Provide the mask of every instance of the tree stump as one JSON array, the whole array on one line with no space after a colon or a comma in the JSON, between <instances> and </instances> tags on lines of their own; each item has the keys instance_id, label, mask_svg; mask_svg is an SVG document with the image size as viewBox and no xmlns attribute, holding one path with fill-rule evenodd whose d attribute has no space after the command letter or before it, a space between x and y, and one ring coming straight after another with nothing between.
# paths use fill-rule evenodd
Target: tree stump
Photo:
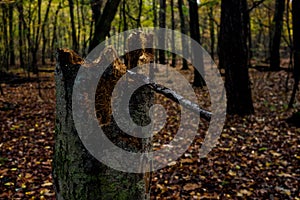
<instances>
[{"instance_id":1,"label":"tree stump","mask_svg":"<svg viewBox=\"0 0 300 200\"><path fill-rule=\"evenodd\" d=\"M133 199L144 199L145 191L145 184L143 174L135 174L121 172L108 167L97 160L87 151L79 137L73 121L72 110L72 95L74 82L78 71L84 60L71 50L63 49L57 49L57 62L55 75L56 87L56 117L55 140L55 146L53 164L53 177L55 186L56 196L57 200L79 200L77 199L86 200ZM125 149L128 149L134 152L139 151L143 151L145 139L138 139L131 137L124 133L119 129L111 115L110 101L110 97L113 87L118 80L126 71L126 66L120 63L120 61L115 59L112 63L108 70L108 75L103 75L99 82L96 94L96 108L99 121L107 137L115 144ZM137 92L137 96L132 98L131 109L135 109L130 113L132 118L138 125L148 120L148 116L143 113L145 110L149 110L151 97L150 89L142 89L144 90ZM136 109L138 104L142 109Z\"/></svg>"}]
</instances>

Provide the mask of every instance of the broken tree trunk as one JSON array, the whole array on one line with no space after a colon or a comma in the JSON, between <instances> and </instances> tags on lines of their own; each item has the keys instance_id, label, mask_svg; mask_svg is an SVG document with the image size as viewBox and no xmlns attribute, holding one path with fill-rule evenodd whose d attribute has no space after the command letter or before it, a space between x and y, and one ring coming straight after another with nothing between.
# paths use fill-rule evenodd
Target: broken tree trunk
<instances>
[{"instance_id":1,"label":"broken tree trunk","mask_svg":"<svg viewBox=\"0 0 300 200\"><path fill-rule=\"evenodd\" d=\"M116 199L144 199L145 189L143 176L140 174L133 174L121 172L108 167L97 160L85 149L79 137L73 121L72 110L72 96L74 81L80 66L83 60L73 51L62 49L57 50L57 62L55 78L56 84L56 117L55 140L55 146L53 164L53 177L55 185L56 197L59 200L75 200L79 199L86 200L95 199L99 200ZM117 126L113 120L105 119L107 123L101 127L108 137L123 148L126 148L135 152L141 150L141 140L136 143L123 144L122 140L125 140L126 136ZM132 114L132 119L142 120L141 115ZM109 110L101 110L108 113L100 113L100 115L110 115ZM113 63L111 67L116 70L115 65L118 63ZM123 73L121 70L119 74Z\"/></svg>"},{"instance_id":2,"label":"broken tree trunk","mask_svg":"<svg viewBox=\"0 0 300 200\"><path fill-rule=\"evenodd\" d=\"M101 200L112 199L150 199L151 173L140 174L124 173L108 167L94 158L84 146L79 136L74 123L72 108L72 96L75 80L83 83L88 79L85 77L78 77L78 71L80 67L94 67L101 63L102 59L109 59L110 64L105 70L98 83L95 96L91 97L86 97L83 93L81 96L87 98L90 103L91 98L95 98L95 109L98 121L103 131L109 140L117 146L131 152L143 152L151 150L151 138L144 139L130 136L119 128L112 115L111 101L113 92L117 83L122 76L127 72L128 77L141 82L143 86L135 91L130 100L129 105L130 116L135 123L141 127L148 125L151 121L148 115L150 109L153 104L154 91L160 93L173 100L178 101L184 106L194 112L198 113L203 118L207 120L211 119L211 113L202 109L196 104L185 99L173 91L158 84L152 82L150 78L146 76L137 74L133 71L129 70L135 67L143 54L153 54L153 49L147 49L130 52L125 56L125 62L128 66L124 64L115 56L117 55L113 48L107 48L102 52L102 56L97 63L90 63L82 65L83 61L76 53L70 50L62 49L58 49L57 54L57 62L55 78L56 82L56 115L55 146L53 164L53 176L55 187L57 200L66 199L97 199ZM141 168L140 172L151 171L151 158L146 158L142 157ZM140 34L132 35L134 42L141 39ZM137 128L133 132L137 134L143 133L143 128ZM120 92L127 92L125 84ZM151 57L145 62L151 62L153 58ZM140 42L151 41L151 38Z\"/></svg>"}]
</instances>

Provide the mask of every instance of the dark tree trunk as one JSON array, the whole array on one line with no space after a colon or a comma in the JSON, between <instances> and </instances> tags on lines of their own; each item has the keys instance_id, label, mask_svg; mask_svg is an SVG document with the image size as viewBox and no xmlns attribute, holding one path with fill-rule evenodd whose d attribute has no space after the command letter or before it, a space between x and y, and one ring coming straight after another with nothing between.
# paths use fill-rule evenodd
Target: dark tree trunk
<instances>
[{"instance_id":1,"label":"dark tree trunk","mask_svg":"<svg viewBox=\"0 0 300 200\"><path fill-rule=\"evenodd\" d=\"M122 5L122 10L123 24L123 31L127 31L128 29L127 19L126 14L126 0L123 0Z\"/></svg>"},{"instance_id":2,"label":"dark tree trunk","mask_svg":"<svg viewBox=\"0 0 300 200\"><path fill-rule=\"evenodd\" d=\"M51 57L50 59L52 63L54 60L54 55L55 43L57 40L57 24L58 16L59 12L62 7L61 6L61 0L55 12L53 26L54 27L53 30L53 37L51 43L51 49L53 52L51 53Z\"/></svg>"},{"instance_id":3,"label":"dark tree trunk","mask_svg":"<svg viewBox=\"0 0 300 200\"><path fill-rule=\"evenodd\" d=\"M219 45L219 55L221 68L225 68L225 86L227 94L227 110L228 114L234 114L243 115L252 114L254 110L252 102L251 91L248 72L247 60L248 56L247 45L247 37L245 32L244 23L242 13L247 12L244 10L240 10L243 8L246 0L222 0L221 7L221 23Z\"/></svg>"},{"instance_id":4,"label":"dark tree trunk","mask_svg":"<svg viewBox=\"0 0 300 200\"><path fill-rule=\"evenodd\" d=\"M85 14L84 5L85 7L84 2L84 0L81 0L80 7L81 20L82 22L83 31L82 35L83 39L82 51L80 52L82 52L82 56L85 57L87 52L86 53L87 43L87 31Z\"/></svg>"},{"instance_id":5,"label":"dark tree trunk","mask_svg":"<svg viewBox=\"0 0 300 200\"><path fill-rule=\"evenodd\" d=\"M157 27L157 0L152 0L152 4L153 16L153 26L154 28Z\"/></svg>"},{"instance_id":6,"label":"dark tree trunk","mask_svg":"<svg viewBox=\"0 0 300 200\"><path fill-rule=\"evenodd\" d=\"M137 20L137 28L141 27L141 20L143 5L143 0L139 0L139 8Z\"/></svg>"},{"instance_id":7,"label":"dark tree trunk","mask_svg":"<svg viewBox=\"0 0 300 200\"><path fill-rule=\"evenodd\" d=\"M103 3L103 0L92 0L91 2L92 16L92 20L93 18L92 23L90 29L90 40L89 49L88 53L89 52L93 49L90 49L91 46L93 41L93 34L95 34L95 31L92 31L96 28L96 24L100 21L101 15L101 11Z\"/></svg>"},{"instance_id":8,"label":"dark tree trunk","mask_svg":"<svg viewBox=\"0 0 300 200\"><path fill-rule=\"evenodd\" d=\"M39 48L40 29L41 21L41 9L42 0L38 0L38 25L39 25L36 29L36 34L34 28L33 31L35 34L33 34L32 41L34 41L32 45L30 45L30 48L32 56L32 60L31 65L32 63L32 69L34 73L34 74L38 74L37 57L37 52ZM30 37L30 32L27 34L29 34L28 38L31 38ZM30 41L31 44L31 40L29 39Z\"/></svg>"},{"instance_id":9,"label":"dark tree trunk","mask_svg":"<svg viewBox=\"0 0 300 200\"><path fill-rule=\"evenodd\" d=\"M251 50L252 46L251 33L250 16L250 10L249 10L247 1L242 1L241 12L242 10L242 19L243 23L244 35L246 41L247 49L247 64L250 65L250 59L252 56Z\"/></svg>"},{"instance_id":10,"label":"dark tree trunk","mask_svg":"<svg viewBox=\"0 0 300 200\"><path fill-rule=\"evenodd\" d=\"M276 0L274 17L273 20L271 27L270 49L270 68L274 70L278 70L280 67L280 46L281 36L283 25L283 18L285 6L285 0Z\"/></svg>"},{"instance_id":11,"label":"dark tree trunk","mask_svg":"<svg viewBox=\"0 0 300 200\"><path fill-rule=\"evenodd\" d=\"M43 43L42 50L42 64L45 65L46 63L45 59L46 55L46 47L48 40L48 38L46 36L45 28L48 22L49 11L50 11L52 0L49 0L48 3L46 11L43 22L42 27L42 37L43 41L42 45Z\"/></svg>"},{"instance_id":12,"label":"dark tree trunk","mask_svg":"<svg viewBox=\"0 0 300 200\"><path fill-rule=\"evenodd\" d=\"M8 6L5 4L3 4L2 6L1 4L2 12L3 30L4 49L3 54L3 62L4 66L6 69L7 71L9 68L9 47L8 28L8 23L7 18L8 20L8 14L7 10Z\"/></svg>"},{"instance_id":13,"label":"dark tree trunk","mask_svg":"<svg viewBox=\"0 0 300 200\"><path fill-rule=\"evenodd\" d=\"M166 0L160 0L159 18L159 27L162 28L166 28ZM165 64L166 62L165 50L159 50L159 63L161 64ZM162 48L164 48L166 43L165 42L165 38L163 34L159 39L161 40L159 41L162 45Z\"/></svg>"},{"instance_id":14,"label":"dark tree trunk","mask_svg":"<svg viewBox=\"0 0 300 200\"><path fill-rule=\"evenodd\" d=\"M23 2L21 1L17 3L17 8L19 13L18 18L19 16L18 25L19 41L19 50L20 66L21 68L25 68L24 57L23 44L24 46L23 39L24 39L23 34L23 26L24 28L23 21L24 16L23 13Z\"/></svg>"},{"instance_id":15,"label":"dark tree trunk","mask_svg":"<svg viewBox=\"0 0 300 200\"><path fill-rule=\"evenodd\" d=\"M152 4L153 18L153 24L154 30L157 26L157 0L152 0ZM153 52L154 50L154 54L155 56L154 58L157 62L158 58L158 51L154 49Z\"/></svg>"},{"instance_id":16,"label":"dark tree trunk","mask_svg":"<svg viewBox=\"0 0 300 200\"><path fill-rule=\"evenodd\" d=\"M10 60L10 65L15 65L15 54L14 47L15 49L14 44L14 37L13 22L14 18L13 17L13 4L9 4L9 39L10 37L9 42L9 48L10 52L9 50Z\"/></svg>"},{"instance_id":17,"label":"dark tree trunk","mask_svg":"<svg viewBox=\"0 0 300 200\"><path fill-rule=\"evenodd\" d=\"M93 38L89 47L89 52L93 50L96 46L105 40L105 38L109 33L111 26L111 24L117 12L119 3L120 3L120 0L108 0L106 3L102 15L101 12L99 17L98 13L99 14L97 10L92 8L93 12L93 13L95 16L95 27L94 31ZM96 16L94 12L94 11L96 11Z\"/></svg>"},{"instance_id":18,"label":"dark tree trunk","mask_svg":"<svg viewBox=\"0 0 300 200\"><path fill-rule=\"evenodd\" d=\"M199 24L198 5L196 0L189 0L189 5L190 25L190 34L191 38L198 42L200 45L200 37ZM204 78L204 74L203 57L202 52L197 52L196 49L194 49L193 50L194 46L192 46L192 56L196 63L201 63L200 66L200 74L199 72L195 67L194 70L194 75L193 86L197 87L204 86L205 84ZM196 60L197 58L197 62Z\"/></svg>"},{"instance_id":19,"label":"dark tree trunk","mask_svg":"<svg viewBox=\"0 0 300 200\"><path fill-rule=\"evenodd\" d=\"M292 95L289 104L289 108L292 108L299 85L300 73L300 11L299 13L300 7L300 1L298 0L293 0L292 5L292 9L293 29L293 33L294 59L294 85Z\"/></svg>"},{"instance_id":20,"label":"dark tree trunk","mask_svg":"<svg viewBox=\"0 0 300 200\"><path fill-rule=\"evenodd\" d=\"M210 7L209 10L209 15L210 31L210 37L211 41L210 46L211 51L210 54L213 60L214 60L215 48L215 27L213 7Z\"/></svg>"},{"instance_id":21,"label":"dark tree trunk","mask_svg":"<svg viewBox=\"0 0 300 200\"><path fill-rule=\"evenodd\" d=\"M75 19L74 14L74 1L72 0L68 0L69 4L70 14L71 23L72 33L72 45L73 51L74 49L77 53L78 51L78 43L76 35Z\"/></svg>"},{"instance_id":22,"label":"dark tree trunk","mask_svg":"<svg viewBox=\"0 0 300 200\"><path fill-rule=\"evenodd\" d=\"M186 34L187 34L187 30L186 29L184 16L183 9L183 2L182 0L178 0L178 6L180 18L180 21L181 33ZM187 52L189 52L188 50L188 46L187 42L184 38L184 37L181 38L182 44L182 53L186 59L187 56ZM189 69L188 66L187 62L183 57L182 62L182 70L186 70Z\"/></svg>"},{"instance_id":23,"label":"dark tree trunk","mask_svg":"<svg viewBox=\"0 0 300 200\"><path fill-rule=\"evenodd\" d=\"M172 30L175 30L175 24L174 9L174 0L171 0L171 16ZM172 50L174 52L175 50L175 39L174 32L172 32L172 42L171 40ZM172 53L172 59L171 66L174 67L176 66L176 55L175 53Z\"/></svg>"},{"instance_id":24,"label":"dark tree trunk","mask_svg":"<svg viewBox=\"0 0 300 200\"><path fill-rule=\"evenodd\" d=\"M81 44L80 46L81 42L80 44L82 34L81 33L82 26L81 25L80 9L81 9L79 5L79 0L75 0L76 4L76 8L77 22L77 40L78 46L77 51L80 52L81 48Z\"/></svg>"}]
</instances>

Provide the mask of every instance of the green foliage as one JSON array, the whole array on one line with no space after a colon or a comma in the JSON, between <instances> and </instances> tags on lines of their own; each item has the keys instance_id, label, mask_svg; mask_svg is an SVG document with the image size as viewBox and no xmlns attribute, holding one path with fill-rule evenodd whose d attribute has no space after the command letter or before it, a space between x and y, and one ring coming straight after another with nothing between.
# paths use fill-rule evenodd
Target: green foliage
<instances>
[{"instance_id":1,"label":"green foliage","mask_svg":"<svg viewBox=\"0 0 300 200\"><path fill-rule=\"evenodd\" d=\"M205 1L201 1L201 4L199 5L200 9L202 7L213 7L218 5L222 2L219 0L209 0Z\"/></svg>"}]
</instances>

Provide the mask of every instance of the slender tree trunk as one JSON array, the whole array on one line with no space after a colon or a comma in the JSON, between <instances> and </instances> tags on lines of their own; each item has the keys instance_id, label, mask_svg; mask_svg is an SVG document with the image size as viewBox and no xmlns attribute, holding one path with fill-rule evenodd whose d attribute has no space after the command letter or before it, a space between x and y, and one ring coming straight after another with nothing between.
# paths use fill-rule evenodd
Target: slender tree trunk
<instances>
[{"instance_id":1,"label":"slender tree trunk","mask_svg":"<svg viewBox=\"0 0 300 200\"><path fill-rule=\"evenodd\" d=\"M215 48L215 31L214 12L213 7L210 7L209 10L210 30L210 37L211 41L210 46L211 51L210 53L213 60L214 60Z\"/></svg>"},{"instance_id":2,"label":"slender tree trunk","mask_svg":"<svg viewBox=\"0 0 300 200\"><path fill-rule=\"evenodd\" d=\"M56 11L55 12L53 26L54 27L53 30L53 35L51 43L51 48L52 52L51 55L51 59L50 59L52 63L54 60L54 54L55 44L57 41L57 24L58 16L59 12L62 7L61 6L61 2L59 2L59 6L58 4Z\"/></svg>"},{"instance_id":3,"label":"slender tree trunk","mask_svg":"<svg viewBox=\"0 0 300 200\"><path fill-rule=\"evenodd\" d=\"M221 24L219 44L220 49L219 51L219 55L221 67L225 69L225 86L227 94L227 108L228 114L234 114L243 115L252 114L254 110L252 102L251 91L248 72L247 60L248 56L247 45L247 39L244 26L245 22L243 22L244 19L242 15L245 11L243 8L246 0L222 0L221 7Z\"/></svg>"},{"instance_id":4,"label":"slender tree trunk","mask_svg":"<svg viewBox=\"0 0 300 200\"><path fill-rule=\"evenodd\" d=\"M273 20L271 27L270 49L270 68L274 70L278 70L280 67L280 44L282 31L283 25L283 18L285 6L285 0L276 0L275 8L275 12Z\"/></svg>"},{"instance_id":5,"label":"slender tree trunk","mask_svg":"<svg viewBox=\"0 0 300 200\"><path fill-rule=\"evenodd\" d=\"M78 43L76 33L75 21L74 12L74 1L72 0L68 0L69 4L70 14L71 23L72 31L72 49L77 52L78 52Z\"/></svg>"},{"instance_id":6,"label":"slender tree trunk","mask_svg":"<svg viewBox=\"0 0 300 200\"><path fill-rule=\"evenodd\" d=\"M42 36L43 40L42 47L42 64L45 65L46 63L45 61L46 47L48 40L48 38L46 36L45 28L48 22L49 11L50 11L52 0L49 0L48 3L46 11L43 22L42 27Z\"/></svg>"},{"instance_id":7,"label":"slender tree trunk","mask_svg":"<svg viewBox=\"0 0 300 200\"><path fill-rule=\"evenodd\" d=\"M123 25L123 31L127 31L128 30L128 26L126 12L126 0L123 0L122 5L122 11Z\"/></svg>"},{"instance_id":8,"label":"slender tree trunk","mask_svg":"<svg viewBox=\"0 0 300 200\"><path fill-rule=\"evenodd\" d=\"M159 18L159 27L162 28L166 28L166 0L160 0ZM166 59L165 52L164 50L159 50L159 62L160 64L164 64L166 63ZM159 37L160 41L158 41L162 44L162 48L164 48L166 44L164 35L163 35Z\"/></svg>"},{"instance_id":9,"label":"slender tree trunk","mask_svg":"<svg viewBox=\"0 0 300 200\"><path fill-rule=\"evenodd\" d=\"M200 45L200 37L199 24L198 5L196 0L189 0L189 5L190 25L190 32L191 38L198 42ZM192 56L196 63L200 63L200 73L195 67L194 70L194 75L193 86L197 87L204 86L205 84L204 78L204 74L203 57L202 52L197 52L196 49L194 49L193 50L194 46L192 46Z\"/></svg>"},{"instance_id":10,"label":"slender tree trunk","mask_svg":"<svg viewBox=\"0 0 300 200\"><path fill-rule=\"evenodd\" d=\"M13 4L9 4L9 46L10 52L9 50L10 60L10 65L15 65L15 54L14 47L15 49L14 44L14 37L13 20L14 20L13 15Z\"/></svg>"},{"instance_id":11,"label":"slender tree trunk","mask_svg":"<svg viewBox=\"0 0 300 200\"><path fill-rule=\"evenodd\" d=\"M82 33L83 31L82 35L83 39L82 50L82 56L85 57L87 52L86 53L87 48L86 50L87 46L87 33L85 21L86 21L85 14L84 4L84 0L81 0L80 6L80 10L82 25L83 29L82 27Z\"/></svg>"},{"instance_id":12,"label":"slender tree trunk","mask_svg":"<svg viewBox=\"0 0 300 200\"><path fill-rule=\"evenodd\" d=\"M34 41L32 46L30 47L32 56L32 62L31 62L34 74L36 74L38 73L37 58L37 52L39 48L40 35L41 17L41 9L42 0L38 0L38 26L36 28L36 34L34 28L33 31L35 34L34 36L33 34L32 40Z\"/></svg>"},{"instance_id":13,"label":"slender tree trunk","mask_svg":"<svg viewBox=\"0 0 300 200\"><path fill-rule=\"evenodd\" d=\"M300 76L300 11L299 13L300 7L300 1L298 0L293 0L292 3L292 9L293 29L293 34L294 54L294 85L291 98L289 104L289 108L292 108L296 95L297 89L298 91Z\"/></svg>"},{"instance_id":14,"label":"slender tree trunk","mask_svg":"<svg viewBox=\"0 0 300 200\"><path fill-rule=\"evenodd\" d=\"M137 28L141 27L141 20L143 5L143 0L139 0L139 8L137 22Z\"/></svg>"},{"instance_id":15,"label":"slender tree trunk","mask_svg":"<svg viewBox=\"0 0 300 200\"><path fill-rule=\"evenodd\" d=\"M152 0L152 4L153 18L153 26L155 30L157 26L157 0ZM153 49L155 57L154 59L157 61L158 59L158 51L154 49L154 51Z\"/></svg>"},{"instance_id":16,"label":"slender tree trunk","mask_svg":"<svg viewBox=\"0 0 300 200\"><path fill-rule=\"evenodd\" d=\"M8 23L7 18L8 20L8 14L7 10L8 6L5 4L3 4L2 7L2 13L3 29L3 33L4 45L4 49L5 49L3 53L4 54L4 58L2 58L4 61L4 66L6 69L7 71L9 68L9 45L8 28Z\"/></svg>"},{"instance_id":17,"label":"slender tree trunk","mask_svg":"<svg viewBox=\"0 0 300 200\"><path fill-rule=\"evenodd\" d=\"M75 0L76 4L76 8L77 22L77 40L78 46L77 51L80 52L81 50L81 31L82 27L81 24L80 9L79 0Z\"/></svg>"},{"instance_id":18,"label":"slender tree trunk","mask_svg":"<svg viewBox=\"0 0 300 200\"><path fill-rule=\"evenodd\" d=\"M24 37L23 36L23 16L24 18L23 13L23 3L21 0L19 3L18 1L17 8L19 13L18 18L19 16L18 24L19 44L19 55L20 63L20 67L24 69L25 68L23 48L24 48L23 45L24 45L23 42Z\"/></svg>"},{"instance_id":19,"label":"slender tree trunk","mask_svg":"<svg viewBox=\"0 0 300 200\"><path fill-rule=\"evenodd\" d=\"M183 2L182 0L178 0L178 6L180 17L180 21L181 33L186 34L187 34L185 23L184 15L183 10ZM186 41L183 36L181 39L182 43L182 51L183 51L182 53L186 59L187 56L186 55L188 51L189 53L187 41ZM183 57L182 62L182 70L186 70L189 69L188 66L187 62Z\"/></svg>"},{"instance_id":20,"label":"slender tree trunk","mask_svg":"<svg viewBox=\"0 0 300 200\"><path fill-rule=\"evenodd\" d=\"M175 24L174 9L174 0L171 0L171 16L172 30L175 30ZM173 31L172 33L172 42L171 40L172 50L174 52L175 50L175 36ZM176 55L175 53L172 53L172 59L171 66L174 67L176 66Z\"/></svg>"}]
</instances>

